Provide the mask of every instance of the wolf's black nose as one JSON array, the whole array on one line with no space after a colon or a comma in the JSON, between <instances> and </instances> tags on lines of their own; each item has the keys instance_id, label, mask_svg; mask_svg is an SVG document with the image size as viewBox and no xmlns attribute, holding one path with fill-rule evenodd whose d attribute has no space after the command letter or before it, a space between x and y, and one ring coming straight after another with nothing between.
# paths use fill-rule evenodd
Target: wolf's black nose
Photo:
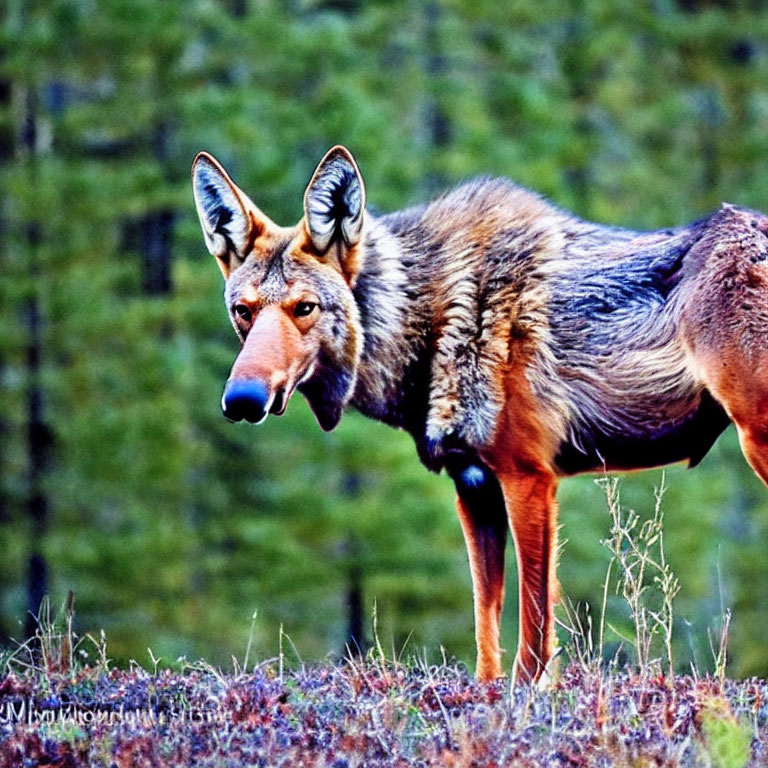
<instances>
[{"instance_id":1,"label":"wolf's black nose","mask_svg":"<svg viewBox=\"0 0 768 768\"><path fill-rule=\"evenodd\" d=\"M269 394L266 385L258 379L231 380L226 385L222 399L222 408L225 417L233 421L239 421L244 419L252 423L259 423L266 415L266 406Z\"/></svg>"}]
</instances>

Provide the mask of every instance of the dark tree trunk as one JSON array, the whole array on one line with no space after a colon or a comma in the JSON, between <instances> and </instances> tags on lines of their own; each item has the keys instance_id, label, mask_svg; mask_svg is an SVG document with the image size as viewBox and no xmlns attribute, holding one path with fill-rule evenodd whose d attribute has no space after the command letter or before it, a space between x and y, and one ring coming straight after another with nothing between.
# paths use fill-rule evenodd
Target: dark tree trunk
<instances>
[{"instance_id":1,"label":"dark tree trunk","mask_svg":"<svg viewBox=\"0 0 768 768\"><path fill-rule=\"evenodd\" d=\"M172 253L174 229L174 212L170 209L161 209L149 213L140 221L143 288L147 294L160 296L170 294L172 290ZM167 122L160 120L156 124L152 138L153 154L162 168L167 169L169 154L170 128Z\"/></svg>"},{"instance_id":2,"label":"dark tree trunk","mask_svg":"<svg viewBox=\"0 0 768 768\"><path fill-rule=\"evenodd\" d=\"M3 412L0 412L0 526L10 520L10 512L8 500L8 491L4 479L7 475L8 466L7 453L7 447L9 443L9 428ZM0 398L3 398L3 386L5 378L5 361L0 356ZM0 617L0 643L5 635L2 631L2 617ZM2 242L0 242L0 266L2 263ZM3 223L0 219L0 238L2 238L2 233Z\"/></svg>"},{"instance_id":3,"label":"dark tree trunk","mask_svg":"<svg viewBox=\"0 0 768 768\"><path fill-rule=\"evenodd\" d=\"M364 593L363 581L364 577L360 543L355 535L351 534L347 538L344 545L344 553L347 564L346 568L347 580L346 590L347 630L345 642L345 652L355 655L362 655L366 647L364 635L364 611L363 607ZM344 475L342 486L342 492L345 496L354 498L360 494L360 476L353 472L349 472Z\"/></svg>"},{"instance_id":4,"label":"dark tree trunk","mask_svg":"<svg viewBox=\"0 0 768 768\"><path fill-rule=\"evenodd\" d=\"M231 13L234 18L245 18L248 11L248 0L228 0L227 4Z\"/></svg>"},{"instance_id":5,"label":"dark tree trunk","mask_svg":"<svg viewBox=\"0 0 768 768\"><path fill-rule=\"evenodd\" d=\"M44 557L42 545L47 528L49 515L49 504L44 485L50 450L50 431L45 420L41 375L42 359L42 320L39 293L39 267L37 263L42 237L39 221L29 221L26 227L26 241L29 254L31 287L25 310L25 317L27 328L27 437L28 462L27 507L31 538L27 577L27 612L26 631L28 636L33 635L37 626L35 619L42 599L48 590L48 567ZM21 143L29 168L29 178L35 183L38 141L37 124L37 105L35 91L30 88L26 93L25 116L21 134Z\"/></svg>"},{"instance_id":6,"label":"dark tree trunk","mask_svg":"<svg viewBox=\"0 0 768 768\"><path fill-rule=\"evenodd\" d=\"M437 95L441 87L447 67L446 57L443 53L440 39L439 28L442 11L438 2L431 1L424 6L425 45L426 53L425 68L428 85L425 106L425 123L429 152L435 158L439 151L450 144L452 133L450 120ZM425 194L431 198L445 187L446 180L441 172L433 168L425 177Z\"/></svg>"},{"instance_id":7,"label":"dark tree trunk","mask_svg":"<svg viewBox=\"0 0 768 768\"><path fill-rule=\"evenodd\" d=\"M348 571L347 602L347 610L348 622L346 646L352 655L363 655L366 647L364 638L363 597L362 574L361 568L357 564L353 564Z\"/></svg>"},{"instance_id":8,"label":"dark tree trunk","mask_svg":"<svg viewBox=\"0 0 768 768\"><path fill-rule=\"evenodd\" d=\"M142 220L140 225L141 233L141 243L143 288L146 293L152 295L165 295L170 293L172 289L171 268L171 256L173 236L174 213L170 210L163 210L148 214Z\"/></svg>"},{"instance_id":9,"label":"dark tree trunk","mask_svg":"<svg viewBox=\"0 0 768 768\"><path fill-rule=\"evenodd\" d=\"M6 274L8 253L7 248L7 224L5 204L5 189L0 186L0 274ZM5 165L12 157L14 142L13 130L10 123L0 125L0 166ZM6 455L8 450L9 428L5 412L0 410L0 478L7 477ZM0 110L10 110L11 105L12 85L10 80L0 79ZM8 520L10 516L8 500L7 488L4 482L0 482L0 524ZM5 382L6 361L0 356L0 397L2 397L2 388ZM0 62L5 58L5 51L0 47ZM0 625L0 631L4 639L5 635Z\"/></svg>"},{"instance_id":10,"label":"dark tree trunk","mask_svg":"<svg viewBox=\"0 0 768 768\"><path fill-rule=\"evenodd\" d=\"M5 411L3 409L0 413L0 526L11 519L9 488L5 481L9 473L9 451L10 430ZM6 268L8 260L7 239L7 224L5 202L5 190L0 186L0 274L7 274ZM13 130L9 121L0 125L0 166L5 165L12 157L14 142ZM0 110L9 114L11 104L12 84L10 80L0 79ZM0 356L0 400L5 401L3 390L5 382L6 361ZM4 645L9 634L8 628L4 616L0 616L0 648ZM0 62L5 58L5 51L0 47Z\"/></svg>"},{"instance_id":11,"label":"dark tree trunk","mask_svg":"<svg viewBox=\"0 0 768 768\"><path fill-rule=\"evenodd\" d=\"M27 303L26 316L28 337L27 358L28 389L27 394L28 493L27 508L30 525L31 542L27 578L27 636L33 635L36 627L35 619L43 597L48 591L48 568L42 550L42 546L48 524L50 506L44 485L50 450L50 431L44 419L43 389L41 382L42 342L42 322L39 299L35 286ZM37 226L31 225L28 229L28 246L33 254L39 246L40 235Z\"/></svg>"}]
</instances>

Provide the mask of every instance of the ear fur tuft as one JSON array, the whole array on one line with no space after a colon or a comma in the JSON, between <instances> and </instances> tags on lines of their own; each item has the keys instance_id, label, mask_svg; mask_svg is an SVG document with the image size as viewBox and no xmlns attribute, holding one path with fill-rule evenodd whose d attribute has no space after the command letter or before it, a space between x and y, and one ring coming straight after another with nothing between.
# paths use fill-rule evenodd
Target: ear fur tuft
<instances>
[{"instance_id":1,"label":"ear fur tuft","mask_svg":"<svg viewBox=\"0 0 768 768\"><path fill-rule=\"evenodd\" d=\"M254 214L258 211L245 194L234 183L220 164L209 154L202 152L195 158L192 168L193 191L198 215L209 252L216 257L225 277L244 260L257 234L263 227Z\"/></svg>"},{"instance_id":2,"label":"ear fur tuft","mask_svg":"<svg viewBox=\"0 0 768 768\"><path fill-rule=\"evenodd\" d=\"M355 245L360 240L365 206L365 193L363 181L357 166L350 152L342 146L335 146L328 152L318 166L305 192L304 207L308 230L314 246L320 253L324 253L335 242L340 240L348 247Z\"/></svg>"}]
</instances>

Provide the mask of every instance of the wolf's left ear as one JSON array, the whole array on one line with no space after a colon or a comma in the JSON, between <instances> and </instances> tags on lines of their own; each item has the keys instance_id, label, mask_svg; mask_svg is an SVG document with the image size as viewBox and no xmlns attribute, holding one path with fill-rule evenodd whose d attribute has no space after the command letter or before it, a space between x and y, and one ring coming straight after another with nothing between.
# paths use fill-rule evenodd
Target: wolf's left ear
<instances>
[{"instance_id":1,"label":"wolf's left ear","mask_svg":"<svg viewBox=\"0 0 768 768\"><path fill-rule=\"evenodd\" d=\"M349 151L341 146L335 146L327 153L318 166L305 192L304 207L308 231L314 248L322 254L335 242L348 247L355 245L361 237L365 204L365 193L363 181L354 159Z\"/></svg>"},{"instance_id":2,"label":"wolf's left ear","mask_svg":"<svg viewBox=\"0 0 768 768\"><path fill-rule=\"evenodd\" d=\"M269 221L231 179L221 165L209 154L202 152L195 158L192 168L193 191L197 210L208 250L214 255L225 278L244 261L257 237L266 230Z\"/></svg>"}]
</instances>

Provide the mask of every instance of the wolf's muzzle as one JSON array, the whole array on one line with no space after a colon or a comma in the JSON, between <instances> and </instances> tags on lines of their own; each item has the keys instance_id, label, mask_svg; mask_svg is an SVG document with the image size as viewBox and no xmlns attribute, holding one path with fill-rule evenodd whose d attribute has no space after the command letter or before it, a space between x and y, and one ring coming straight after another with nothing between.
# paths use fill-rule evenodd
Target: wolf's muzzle
<instances>
[{"instance_id":1,"label":"wolf's muzzle","mask_svg":"<svg viewBox=\"0 0 768 768\"><path fill-rule=\"evenodd\" d=\"M226 385L222 399L222 409L225 417L233 421L245 420L254 424L260 423L266 417L268 410L269 392L265 383L257 379L238 379L229 381Z\"/></svg>"}]
</instances>

